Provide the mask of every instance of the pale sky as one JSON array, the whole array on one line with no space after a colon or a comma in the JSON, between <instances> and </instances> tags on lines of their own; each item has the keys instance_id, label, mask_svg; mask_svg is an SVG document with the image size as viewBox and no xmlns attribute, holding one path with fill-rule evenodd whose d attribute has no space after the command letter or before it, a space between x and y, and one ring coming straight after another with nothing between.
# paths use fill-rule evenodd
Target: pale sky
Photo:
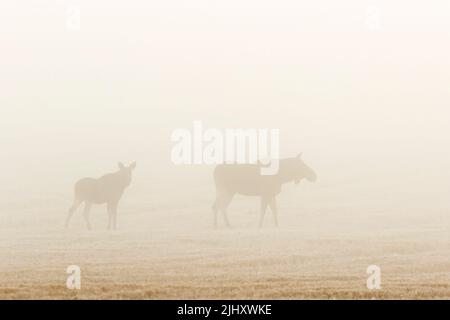
<instances>
[{"instance_id":1,"label":"pale sky","mask_svg":"<svg viewBox=\"0 0 450 320\"><path fill-rule=\"evenodd\" d=\"M450 1L445 1L301 1L233 0L101 1L14 0L0 3L0 113L0 142L9 162L6 174L13 181L17 171L44 174L32 164L40 163L84 170L92 163L99 167L120 158L125 161L140 160L141 171L149 173L160 165L167 166L170 153L170 132L177 128L191 128L193 120L201 120L209 127L277 128L281 129L282 155L291 156L301 151L328 176L342 176L341 170L357 170L348 177L370 172L392 177L395 172L414 173L424 170L434 179L450 177L449 125L450 113ZM80 30L69 30L66 25L68 17L67 9L80 8Z\"/></svg>"}]
</instances>

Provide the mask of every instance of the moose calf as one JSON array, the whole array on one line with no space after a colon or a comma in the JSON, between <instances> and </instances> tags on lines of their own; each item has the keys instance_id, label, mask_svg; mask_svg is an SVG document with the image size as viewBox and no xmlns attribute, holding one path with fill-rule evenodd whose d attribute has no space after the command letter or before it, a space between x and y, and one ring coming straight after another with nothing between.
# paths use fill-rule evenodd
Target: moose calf
<instances>
[{"instance_id":1,"label":"moose calf","mask_svg":"<svg viewBox=\"0 0 450 320\"><path fill-rule=\"evenodd\" d=\"M107 204L108 220L108 229L112 228L116 229L117 215L117 209L118 203L122 196L125 189L130 185L132 178L132 172L136 166L135 162L127 167L120 162L118 162L119 171L107 174L97 179L91 178L84 178L78 181L75 185L75 196L73 204L70 209L65 223L66 229L69 225L70 219L79 206L84 202L84 218L88 228L90 231L91 227L89 220L89 212L92 204Z\"/></svg>"}]
</instances>

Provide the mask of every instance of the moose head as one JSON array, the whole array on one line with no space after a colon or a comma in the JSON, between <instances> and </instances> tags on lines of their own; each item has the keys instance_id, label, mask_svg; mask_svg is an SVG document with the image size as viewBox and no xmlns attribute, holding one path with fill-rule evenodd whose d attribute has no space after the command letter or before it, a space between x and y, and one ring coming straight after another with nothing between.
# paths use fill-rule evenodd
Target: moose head
<instances>
[{"instance_id":1,"label":"moose head","mask_svg":"<svg viewBox=\"0 0 450 320\"><path fill-rule=\"evenodd\" d=\"M310 182L314 182L317 180L317 176L313 169L306 165L302 159L302 153L300 153L294 158L292 163L293 167L292 170L293 168L294 183L297 184L304 178Z\"/></svg>"},{"instance_id":2,"label":"moose head","mask_svg":"<svg viewBox=\"0 0 450 320\"><path fill-rule=\"evenodd\" d=\"M124 179L127 187L128 186L131 184L132 176L132 172L136 167L136 162L134 162L128 166L126 166L121 162L118 163L119 171L120 174Z\"/></svg>"}]
</instances>

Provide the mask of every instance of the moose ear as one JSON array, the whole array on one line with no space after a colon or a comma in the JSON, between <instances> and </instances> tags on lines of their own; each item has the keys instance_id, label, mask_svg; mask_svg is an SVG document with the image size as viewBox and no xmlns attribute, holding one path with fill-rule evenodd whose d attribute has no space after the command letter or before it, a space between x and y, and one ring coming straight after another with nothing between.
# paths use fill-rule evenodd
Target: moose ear
<instances>
[{"instance_id":1,"label":"moose ear","mask_svg":"<svg viewBox=\"0 0 450 320\"><path fill-rule=\"evenodd\" d=\"M133 162L130 166L130 167L133 171L136 167L136 162Z\"/></svg>"},{"instance_id":2,"label":"moose ear","mask_svg":"<svg viewBox=\"0 0 450 320\"><path fill-rule=\"evenodd\" d=\"M302 155L302 153L299 153L297 156L298 159L300 159Z\"/></svg>"},{"instance_id":3,"label":"moose ear","mask_svg":"<svg viewBox=\"0 0 450 320\"><path fill-rule=\"evenodd\" d=\"M118 166L120 170L123 170L125 167L123 163L122 162L118 162Z\"/></svg>"}]
</instances>

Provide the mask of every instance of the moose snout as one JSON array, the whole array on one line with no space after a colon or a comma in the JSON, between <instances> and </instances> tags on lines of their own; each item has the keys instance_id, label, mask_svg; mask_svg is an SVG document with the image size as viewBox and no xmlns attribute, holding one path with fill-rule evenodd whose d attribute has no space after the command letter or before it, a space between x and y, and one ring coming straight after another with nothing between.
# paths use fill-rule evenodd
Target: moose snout
<instances>
[{"instance_id":1,"label":"moose snout","mask_svg":"<svg viewBox=\"0 0 450 320\"><path fill-rule=\"evenodd\" d=\"M317 177L316 173L311 173L311 174L307 176L307 180L310 182L314 182L313 183L317 181Z\"/></svg>"}]
</instances>

